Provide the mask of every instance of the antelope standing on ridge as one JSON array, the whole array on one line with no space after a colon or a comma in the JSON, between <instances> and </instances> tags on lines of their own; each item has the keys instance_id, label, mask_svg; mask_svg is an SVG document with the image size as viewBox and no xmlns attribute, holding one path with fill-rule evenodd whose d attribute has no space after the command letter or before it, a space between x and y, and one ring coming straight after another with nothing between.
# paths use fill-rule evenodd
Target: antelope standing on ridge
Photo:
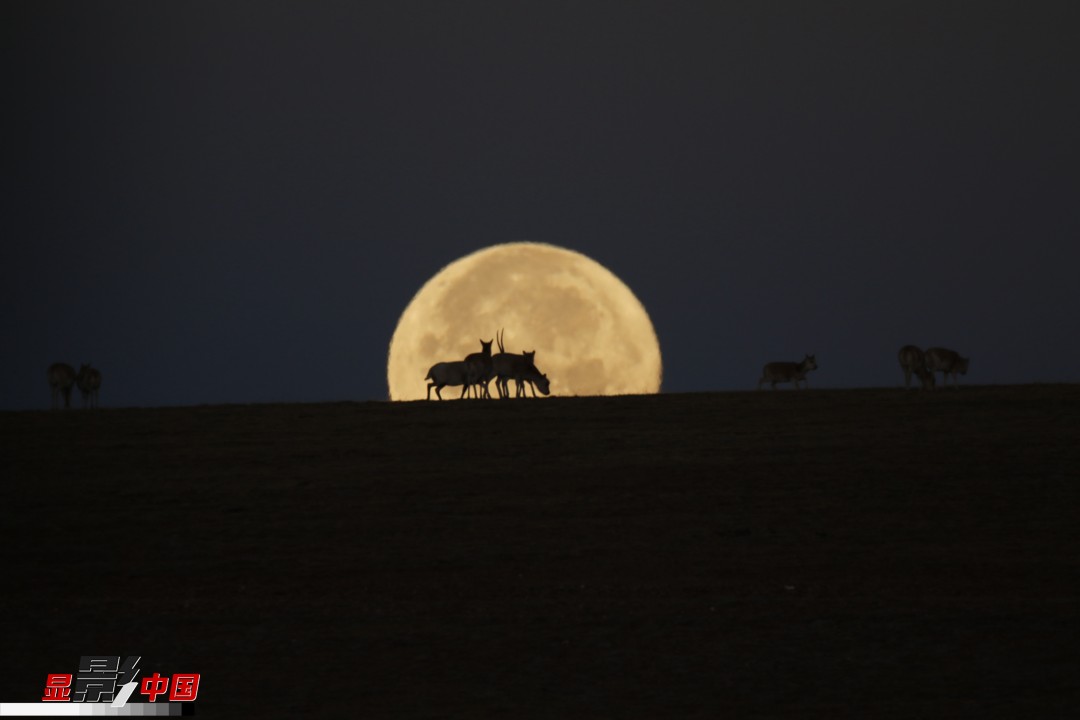
<instances>
[{"instance_id":1,"label":"antelope standing on ridge","mask_svg":"<svg viewBox=\"0 0 1080 720\"><path fill-rule=\"evenodd\" d=\"M531 370L536 370L535 361L535 350L533 351L523 351L521 357L522 359L520 363L515 363L513 375L515 382L515 396L522 397L526 396L525 389L527 385L532 391L532 396L536 398L536 387L534 381L523 376ZM549 393L544 392L545 395Z\"/></svg>"},{"instance_id":2,"label":"antelope standing on ridge","mask_svg":"<svg viewBox=\"0 0 1080 720\"><path fill-rule=\"evenodd\" d=\"M73 385L76 379L76 373L70 365L58 362L51 365L46 372L52 395L52 408L56 410L59 406L59 400L62 395L65 408L70 408L70 398Z\"/></svg>"},{"instance_id":3,"label":"antelope standing on ridge","mask_svg":"<svg viewBox=\"0 0 1080 720\"><path fill-rule=\"evenodd\" d=\"M75 381L83 397L83 403L85 409L87 407L94 408L98 407L98 392L101 385L102 377L100 372L89 364L83 364L80 369Z\"/></svg>"},{"instance_id":4,"label":"antelope standing on ridge","mask_svg":"<svg viewBox=\"0 0 1080 720\"><path fill-rule=\"evenodd\" d=\"M795 389L799 388L799 381L804 381L808 389L808 382L806 376L809 371L819 368L814 355L807 354L801 362L770 362L764 366L762 376L759 381L758 386L759 391L765 382L770 382L772 389L776 389L777 382L793 382Z\"/></svg>"},{"instance_id":5,"label":"antelope standing on ridge","mask_svg":"<svg viewBox=\"0 0 1080 720\"><path fill-rule=\"evenodd\" d=\"M958 375L966 375L969 365L969 358L962 357L956 352L950 349L934 347L926 350L926 367L932 373L939 371L943 372L943 387L948 387L948 378L950 374L953 378L954 386L958 388Z\"/></svg>"},{"instance_id":6,"label":"antelope standing on ridge","mask_svg":"<svg viewBox=\"0 0 1080 720\"><path fill-rule=\"evenodd\" d=\"M479 397L490 398L488 384L493 376L493 367L491 347L495 339L487 341L480 340L482 351L478 353L473 353L466 356L465 362L473 365L476 369L474 381L464 388L467 392L470 386L475 388Z\"/></svg>"},{"instance_id":7,"label":"antelope standing on ridge","mask_svg":"<svg viewBox=\"0 0 1080 720\"><path fill-rule=\"evenodd\" d=\"M537 397L537 388L545 396L550 394L550 382L546 374L542 374L530 359L536 353L526 353L522 355L504 354L495 356L497 387L501 397L509 397L508 382L512 378L515 382L515 397L527 397L525 390L526 385L532 388L533 398Z\"/></svg>"},{"instance_id":8,"label":"antelope standing on ridge","mask_svg":"<svg viewBox=\"0 0 1080 720\"><path fill-rule=\"evenodd\" d=\"M430 400L431 389L435 388L437 396L442 401L441 388L448 386L463 386L460 398L464 397L469 388L478 381L477 374L479 367L476 363L470 363L466 361L438 362L430 368L424 379L429 381L427 388L427 400Z\"/></svg>"},{"instance_id":9,"label":"antelope standing on ridge","mask_svg":"<svg viewBox=\"0 0 1080 720\"><path fill-rule=\"evenodd\" d=\"M497 339L500 352L493 356L493 372L500 398L509 397L508 381L514 378L516 387L516 397L525 396L525 385L528 384L532 389L533 397L536 397L536 386L533 380L524 378L525 374L533 375L529 370L539 373L535 366L535 351L513 354L506 352L503 341L503 331L500 330ZM548 391L541 394L547 395Z\"/></svg>"},{"instance_id":10,"label":"antelope standing on ridge","mask_svg":"<svg viewBox=\"0 0 1080 720\"><path fill-rule=\"evenodd\" d=\"M905 345L898 351L898 359L904 374L905 382L905 388L911 388L911 377L914 373L920 381L923 390L933 389L935 385L935 379L933 373L928 370L925 353L915 345Z\"/></svg>"},{"instance_id":11,"label":"antelope standing on ridge","mask_svg":"<svg viewBox=\"0 0 1080 720\"><path fill-rule=\"evenodd\" d=\"M515 366L514 377L516 383L519 396L525 396L524 391L524 384L527 383L533 387L533 397L536 398L536 389L538 388L541 394L546 396L550 394L550 383L546 374L541 374L532 362L523 362Z\"/></svg>"}]
</instances>

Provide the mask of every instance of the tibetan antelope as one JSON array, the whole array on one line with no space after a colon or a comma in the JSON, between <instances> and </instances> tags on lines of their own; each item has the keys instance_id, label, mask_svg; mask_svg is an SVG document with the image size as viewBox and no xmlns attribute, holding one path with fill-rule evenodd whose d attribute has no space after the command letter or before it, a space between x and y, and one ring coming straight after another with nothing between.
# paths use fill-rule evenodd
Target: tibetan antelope
<instances>
[{"instance_id":1,"label":"tibetan antelope","mask_svg":"<svg viewBox=\"0 0 1080 720\"><path fill-rule=\"evenodd\" d=\"M478 383L478 373L483 369L481 365L464 361L453 361L451 362L442 362L432 365L424 379L429 381L427 389L427 400L430 400L431 388L435 388L438 398L442 401L441 388L448 386L463 386L461 397L463 399L470 386Z\"/></svg>"},{"instance_id":2,"label":"tibetan antelope","mask_svg":"<svg viewBox=\"0 0 1080 720\"><path fill-rule=\"evenodd\" d=\"M93 408L98 407L98 393L102 379L101 373L96 369L92 368L90 364L83 364L80 369L75 381L82 395L84 408L88 407Z\"/></svg>"},{"instance_id":3,"label":"tibetan antelope","mask_svg":"<svg viewBox=\"0 0 1080 720\"><path fill-rule=\"evenodd\" d=\"M47 371L47 377L52 393L52 408L56 410L59 406L59 400L62 395L65 408L70 408L70 398L73 385L76 379L76 373L70 365L58 362L51 365Z\"/></svg>"},{"instance_id":4,"label":"tibetan antelope","mask_svg":"<svg viewBox=\"0 0 1080 720\"><path fill-rule=\"evenodd\" d=\"M536 389L539 389L540 393L545 396L550 395L550 383L546 374L542 374L531 362L523 362L515 369L514 378L520 395L524 397L524 384L527 383L533 387L533 397L536 398Z\"/></svg>"},{"instance_id":5,"label":"tibetan antelope","mask_svg":"<svg viewBox=\"0 0 1080 720\"><path fill-rule=\"evenodd\" d=\"M487 341L480 340L482 351L478 353L473 353L466 356L465 362L472 364L479 369L479 373L475 375L475 381L465 388L468 392L469 386L473 387L479 397L490 398L488 384L493 376L493 367L491 347L495 339Z\"/></svg>"},{"instance_id":6,"label":"tibetan antelope","mask_svg":"<svg viewBox=\"0 0 1080 720\"><path fill-rule=\"evenodd\" d=\"M493 365L493 374L496 380L497 390L501 398L509 396L508 381L514 378L516 386L516 396L520 397L525 395L524 387L527 383L532 389L533 397L536 397L536 387L533 381L519 378L521 374L526 372L531 368L535 371L535 351L513 354L506 352L503 341L503 330L497 336L498 347L500 352L492 357Z\"/></svg>"},{"instance_id":7,"label":"tibetan antelope","mask_svg":"<svg viewBox=\"0 0 1080 720\"><path fill-rule=\"evenodd\" d=\"M772 389L776 389L777 382L793 382L795 388L799 389L799 381L804 381L808 389L808 382L806 376L809 371L818 368L815 356L807 354L801 362L772 362L765 365L758 386L759 391L765 382L770 382Z\"/></svg>"},{"instance_id":8,"label":"tibetan antelope","mask_svg":"<svg viewBox=\"0 0 1080 720\"><path fill-rule=\"evenodd\" d=\"M962 357L955 351L948 349L935 347L926 350L926 365L929 372L933 373L939 371L943 372L943 387L948 387L948 377L952 375L954 386L958 388L958 375L966 375L969 365L969 358Z\"/></svg>"},{"instance_id":9,"label":"tibetan antelope","mask_svg":"<svg viewBox=\"0 0 1080 720\"><path fill-rule=\"evenodd\" d=\"M536 370L535 361L535 350L533 351L523 351L521 356L522 360L520 364L515 364L514 373L516 396L526 397L525 388L527 385L532 391L532 396L536 398L536 387L534 381L528 379L523 377L518 377L531 370Z\"/></svg>"},{"instance_id":10,"label":"tibetan antelope","mask_svg":"<svg viewBox=\"0 0 1080 720\"><path fill-rule=\"evenodd\" d=\"M911 377L914 373L919 380L923 390L933 389L935 385L934 375L927 369L925 353L918 347L911 345L905 345L898 351L898 359L904 374L905 382L905 388L911 388Z\"/></svg>"},{"instance_id":11,"label":"tibetan antelope","mask_svg":"<svg viewBox=\"0 0 1080 720\"><path fill-rule=\"evenodd\" d=\"M539 371L531 359L534 353L526 353L522 355L503 354L501 359L497 354L496 366L497 388L501 397L509 397L508 383L512 378L515 382L516 397L527 397L525 390L526 385L532 388L532 394L535 399L538 387L542 395L550 395L550 386L548 377Z\"/></svg>"}]
</instances>

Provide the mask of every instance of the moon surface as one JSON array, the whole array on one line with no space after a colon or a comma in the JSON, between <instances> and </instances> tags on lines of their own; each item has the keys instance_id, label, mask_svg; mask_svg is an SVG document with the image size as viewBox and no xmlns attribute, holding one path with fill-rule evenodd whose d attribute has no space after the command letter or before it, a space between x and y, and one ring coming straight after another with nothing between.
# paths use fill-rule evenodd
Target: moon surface
<instances>
[{"instance_id":1,"label":"moon surface","mask_svg":"<svg viewBox=\"0 0 1080 720\"><path fill-rule=\"evenodd\" d=\"M426 372L437 362L461 360L470 353L481 351L480 340L491 340L503 328L506 353L536 352L535 365L550 378L551 395L604 395L657 393L661 387L662 367L659 343L647 312L628 287L602 265L578 252L542 243L516 242L487 247L448 264L420 289L400 317L388 350L388 390L392 400L413 400L427 398ZM444 398L457 398L461 391L443 391Z\"/></svg>"}]
</instances>

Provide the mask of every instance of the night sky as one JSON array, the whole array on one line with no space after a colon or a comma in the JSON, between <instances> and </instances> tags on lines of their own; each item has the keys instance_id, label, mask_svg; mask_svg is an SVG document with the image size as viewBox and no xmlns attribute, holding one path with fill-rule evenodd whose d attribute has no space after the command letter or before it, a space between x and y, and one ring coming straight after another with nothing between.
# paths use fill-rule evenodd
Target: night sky
<instances>
[{"instance_id":1,"label":"night sky","mask_svg":"<svg viewBox=\"0 0 1080 720\"><path fill-rule=\"evenodd\" d=\"M4 96L1 409L48 408L47 365L90 362L103 371L102 406L386 399L387 345L401 311L424 282L448 262L487 245L520 240L545 241L587 254L623 279L648 309L660 340L667 392L752 389L764 362L818 354L811 388L901 385L896 351L903 344L949 346L972 358L967 384L1080 381L1080 246L1080 10L1072 2L535 2L32 2L2 5Z\"/></svg>"}]
</instances>

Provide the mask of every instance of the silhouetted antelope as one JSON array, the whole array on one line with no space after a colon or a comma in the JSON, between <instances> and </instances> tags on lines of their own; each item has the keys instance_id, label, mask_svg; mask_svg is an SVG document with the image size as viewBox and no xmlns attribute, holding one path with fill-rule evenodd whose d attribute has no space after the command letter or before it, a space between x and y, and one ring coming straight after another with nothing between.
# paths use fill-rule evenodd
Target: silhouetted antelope
<instances>
[{"instance_id":1,"label":"silhouetted antelope","mask_svg":"<svg viewBox=\"0 0 1080 720\"><path fill-rule=\"evenodd\" d=\"M495 356L497 387L501 397L509 397L508 383L512 378L515 382L515 397L527 396L525 390L526 385L532 388L533 397L536 397L537 386L541 386L541 394L549 395L549 382L546 375L542 374L531 360L535 353L526 353L522 355L503 354Z\"/></svg>"},{"instance_id":2,"label":"silhouetted antelope","mask_svg":"<svg viewBox=\"0 0 1080 720\"><path fill-rule=\"evenodd\" d=\"M475 363L470 363L466 361L454 361L450 362L440 362L431 367L424 379L429 381L427 389L427 399L430 400L430 391L434 386L438 397L441 401L441 388L448 386L463 386L460 398L464 397L470 386L477 382L477 374L481 368Z\"/></svg>"},{"instance_id":3,"label":"silhouetted antelope","mask_svg":"<svg viewBox=\"0 0 1080 720\"><path fill-rule=\"evenodd\" d=\"M516 386L516 396L524 396L524 387L527 382L532 388L534 397L536 397L536 389L532 381L519 379L516 375L527 370L531 367L535 370L535 351L518 354L506 353L503 342L503 330L496 335L500 352L492 357L493 365L493 374L496 380L497 390L500 397L509 397L508 381L514 378Z\"/></svg>"},{"instance_id":4,"label":"silhouetted antelope","mask_svg":"<svg viewBox=\"0 0 1080 720\"><path fill-rule=\"evenodd\" d=\"M793 382L796 389L798 389L800 380L806 383L808 389L808 383L806 376L809 371L819 368L814 355L806 355L800 363L788 362L772 362L765 365L763 369L763 373L758 385L759 391L765 382L770 382L772 389L776 389L777 382Z\"/></svg>"},{"instance_id":5,"label":"silhouetted antelope","mask_svg":"<svg viewBox=\"0 0 1080 720\"><path fill-rule=\"evenodd\" d=\"M532 396L536 398L536 389L534 381L524 377L519 377L515 374L516 396L525 396L525 386L532 388ZM531 369L536 371L535 360L535 350L533 351L523 351L519 375ZM547 395L549 393L545 392L543 394Z\"/></svg>"},{"instance_id":6,"label":"silhouetted antelope","mask_svg":"<svg viewBox=\"0 0 1080 720\"><path fill-rule=\"evenodd\" d=\"M898 351L898 359L904 374L906 388L911 388L911 377L914 373L920 381L922 389L927 390L932 389L935 385L934 375L927 369L925 353L918 346L906 345Z\"/></svg>"},{"instance_id":7,"label":"silhouetted antelope","mask_svg":"<svg viewBox=\"0 0 1080 720\"><path fill-rule=\"evenodd\" d=\"M531 363L522 362L515 370L514 378L517 384L519 395L524 395L524 383L528 383L534 387L533 397L536 397L536 387L540 390L541 394L546 396L550 394L550 383L548 377L544 374L540 373L538 369Z\"/></svg>"},{"instance_id":8,"label":"silhouetted antelope","mask_svg":"<svg viewBox=\"0 0 1080 720\"><path fill-rule=\"evenodd\" d=\"M88 364L83 364L80 369L75 381L83 397L84 404L84 408L89 407L94 408L98 407L98 392L101 385L102 377L100 372L92 367Z\"/></svg>"},{"instance_id":9,"label":"silhouetted antelope","mask_svg":"<svg viewBox=\"0 0 1080 720\"><path fill-rule=\"evenodd\" d=\"M54 363L47 369L47 376L52 394L52 408L57 409L62 394L65 408L70 408L70 398L73 385L76 379L76 374L73 368L65 363Z\"/></svg>"},{"instance_id":10,"label":"silhouetted antelope","mask_svg":"<svg viewBox=\"0 0 1080 720\"><path fill-rule=\"evenodd\" d=\"M953 378L954 386L958 387L958 375L966 375L969 365L969 358L962 357L954 351L947 348L928 348L925 354L927 369L932 373L939 371L943 372L943 387L948 387L948 378L950 374Z\"/></svg>"},{"instance_id":11,"label":"silhouetted antelope","mask_svg":"<svg viewBox=\"0 0 1080 720\"><path fill-rule=\"evenodd\" d=\"M465 362L474 364L479 370L474 381L469 386L479 386L476 390L478 397L490 398L488 384L493 376L493 368L491 347L494 340L485 341L480 340L482 347L482 351L478 353L473 353L466 356Z\"/></svg>"}]
</instances>

